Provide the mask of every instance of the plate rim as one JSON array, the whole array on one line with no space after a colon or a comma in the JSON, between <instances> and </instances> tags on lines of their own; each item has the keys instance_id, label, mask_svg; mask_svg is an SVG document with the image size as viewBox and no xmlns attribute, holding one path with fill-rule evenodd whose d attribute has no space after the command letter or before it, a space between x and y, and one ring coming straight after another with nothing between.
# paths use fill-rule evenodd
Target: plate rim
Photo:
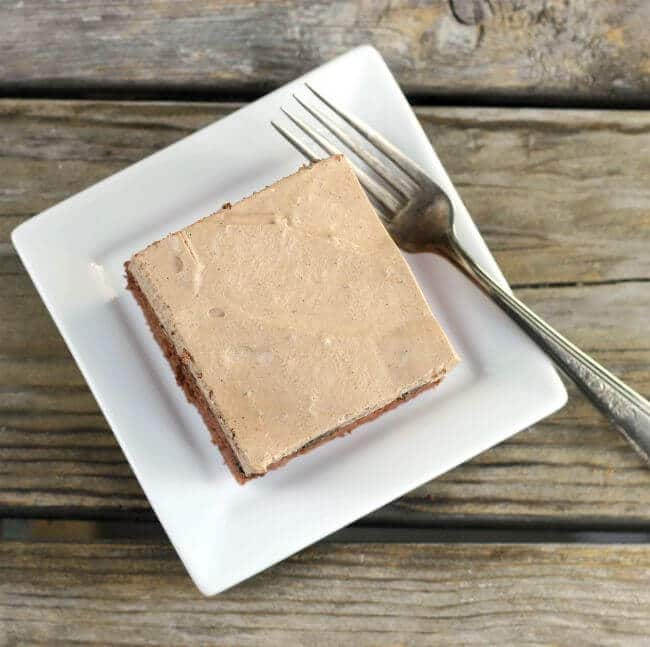
<instances>
[{"instance_id":1,"label":"plate rim","mask_svg":"<svg viewBox=\"0 0 650 647\"><path fill-rule=\"evenodd\" d=\"M35 215L15 227L11 233L11 240L35 287L57 327L107 421L117 442L128 461L154 512L158 516L129 450L127 441L115 428L111 415L105 410L112 408L105 402L103 391L93 377L93 366L87 363L66 323L66 313L50 300L39 270L33 262L38 252L32 244L34 235L40 231L43 219L51 211L65 209L68 202L89 195L100 187L107 187L116 176L129 173L136 166L165 153L168 149L214 125L216 121L147 156ZM289 82L294 83L328 66L340 64L341 60L368 57L376 64L380 64L397 89L396 97L408 104L387 65L377 50L370 45L361 45ZM237 583L241 580L224 585L211 586L200 578L189 565L184 549L167 531L165 524L160 521L169 539L195 584L204 595L213 595ZM549 403L541 417L537 416L531 424L549 415L563 406L569 397L559 376L555 373L557 382L553 400L545 398ZM507 285L487 245L477 229L478 236L482 244L496 271L496 277L502 284ZM287 84L217 121L220 123L224 120L284 89ZM414 113L409 109L409 117L419 136L428 140ZM324 533L318 529L316 538L309 541L306 546L335 530L328 530ZM507 438L525 428L517 425L515 431L509 431ZM268 567L297 551L292 549L285 556L267 565ZM66 214L60 213L53 216L57 219L63 218ZM496 444L490 441L488 447ZM253 573L242 579L251 577Z\"/></svg>"}]
</instances>

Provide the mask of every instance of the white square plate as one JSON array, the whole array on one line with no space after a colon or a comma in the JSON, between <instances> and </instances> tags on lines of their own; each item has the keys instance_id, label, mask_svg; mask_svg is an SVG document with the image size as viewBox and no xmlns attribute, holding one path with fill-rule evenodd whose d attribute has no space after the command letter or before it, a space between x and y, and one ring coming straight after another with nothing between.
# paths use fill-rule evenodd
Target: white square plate
<instances>
[{"instance_id":1,"label":"white square plate","mask_svg":"<svg viewBox=\"0 0 650 647\"><path fill-rule=\"evenodd\" d=\"M463 462L555 411L566 401L566 391L545 355L469 282L443 260L427 254L407 257L433 310L463 360L439 387L361 427L348 437L330 443L245 486L239 486L228 471L195 409L186 401L131 295L126 292L123 264L137 249L294 171L303 161L268 124L305 79L371 124L423 166L451 196L458 216L459 235L470 251L503 285L507 285L388 68L374 48L361 47L34 217L13 231L13 243L84 375L162 525L198 588L206 595L214 594L252 575Z\"/></svg>"}]
</instances>

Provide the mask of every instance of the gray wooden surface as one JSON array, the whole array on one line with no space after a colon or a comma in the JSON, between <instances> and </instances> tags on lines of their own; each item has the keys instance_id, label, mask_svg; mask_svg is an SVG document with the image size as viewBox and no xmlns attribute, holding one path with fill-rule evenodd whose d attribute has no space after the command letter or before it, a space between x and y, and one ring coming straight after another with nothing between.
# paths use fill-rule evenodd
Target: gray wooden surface
<instances>
[{"instance_id":1,"label":"gray wooden surface","mask_svg":"<svg viewBox=\"0 0 650 647\"><path fill-rule=\"evenodd\" d=\"M517 294L570 337L645 394L650 393L650 346L647 338L650 307L650 159L650 115L642 112L439 108L417 108L417 113ZM151 517L149 506L93 399L8 240L11 228L33 214L229 112L233 107L213 104L77 102L7 100L0 102L0 312L0 367L0 507L6 514L103 515L120 518ZM365 523L432 524L452 520L462 523L531 521L576 524L646 524L650 519L650 471L573 387L568 405L558 414L373 514Z\"/></svg>"},{"instance_id":2,"label":"gray wooden surface","mask_svg":"<svg viewBox=\"0 0 650 647\"><path fill-rule=\"evenodd\" d=\"M51 0L5 0L0 3L0 87L15 94L37 93L48 97L58 91L86 96L91 92L169 97L169 93L216 97L254 95L289 80L358 44L373 43L385 57L408 94L432 97L462 97L476 101L557 101L566 105L581 102L615 105L621 102L649 103L650 75L647 40L650 5L643 0L526 0L365 0L313 0L192 0L184 3L171 0L110 0L90 4L82 0L67 1L64 6Z\"/></svg>"},{"instance_id":3,"label":"gray wooden surface","mask_svg":"<svg viewBox=\"0 0 650 647\"><path fill-rule=\"evenodd\" d=\"M209 601L199 596L165 538L98 408L9 242L10 231L21 221L224 115L245 102L358 44L371 43L381 52L416 108L418 116L515 291L552 323L646 395L650 395L650 113L638 109L650 107L649 3L642 0L335 0L163 0L83 2L79 0L0 0L0 645L53 644L377 645L522 644L645 645L650 631L649 592L650 471L573 387L564 410L391 504L331 538Z\"/></svg>"},{"instance_id":4,"label":"gray wooden surface","mask_svg":"<svg viewBox=\"0 0 650 647\"><path fill-rule=\"evenodd\" d=\"M408 645L646 645L650 630L649 605L650 549L639 545L603 546L540 544L507 545L441 544L320 544L213 599L200 598L170 547L157 544L62 543L6 542L0 546L0 621L5 629L0 645L63 644L183 645L187 644L307 646L353 645L357 647Z\"/></svg>"}]
</instances>

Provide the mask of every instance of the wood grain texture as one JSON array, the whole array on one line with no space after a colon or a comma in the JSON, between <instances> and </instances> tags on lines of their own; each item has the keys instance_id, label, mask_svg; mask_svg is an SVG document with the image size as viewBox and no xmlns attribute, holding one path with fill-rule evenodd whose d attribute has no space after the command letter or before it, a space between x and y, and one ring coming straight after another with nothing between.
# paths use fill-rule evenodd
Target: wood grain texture
<instances>
[{"instance_id":1,"label":"wood grain texture","mask_svg":"<svg viewBox=\"0 0 650 647\"><path fill-rule=\"evenodd\" d=\"M404 89L410 94L440 97L470 97L475 100L586 101L615 104L625 100L647 105L650 87L650 59L646 44L646 26L650 18L650 5L645 1L589 0L370 0L361 3L354 0L274 0L193 0L181 3L170 0L107 0L100 3L70 0L63 6L50 0L13 1L0 2L0 90L18 93L37 90L44 97L60 91L86 93L98 90L164 97L169 92L254 95L283 83L357 45L371 42L385 57Z\"/></svg>"},{"instance_id":2,"label":"wood grain texture","mask_svg":"<svg viewBox=\"0 0 650 647\"><path fill-rule=\"evenodd\" d=\"M650 574L650 549L646 546L381 544L324 544L307 550L214 598L203 599L193 586L173 552L167 545L3 542L0 547L0 644L8 646L30 644L229 645L354 645L359 646L520 644L643 645L650 630L648 578Z\"/></svg>"},{"instance_id":3,"label":"wood grain texture","mask_svg":"<svg viewBox=\"0 0 650 647\"><path fill-rule=\"evenodd\" d=\"M646 181L650 173L650 116L647 112L613 111L453 108L417 108L418 117L510 281L515 285L640 279L650 279L650 187ZM180 103L55 102L0 100L0 244L5 251L11 229L28 217L230 112L236 105ZM16 262L3 258L0 271L17 272Z\"/></svg>"},{"instance_id":4,"label":"wood grain texture","mask_svg":"<svg viewBox=\"0 0 650 647\"><path fill-rule=\"evenodd\" d=\"M647 184L650 167L650 115L638 112L614 112L424 108L416 111L510 281L519 287L516 293L561 330L642 392L650 393L650 351L647 320L650 309L650 189ZM83 380L7 239L11 228L29 216L227 113L232 106L196 104L49 102L0 101L0 390L0 510L8 514L151 516L149 507ZM560 413L372 515L373 522L503 521L534 519L560 523L566 521L647 523L650 512L650 472L592 407L572 389L569 405Z\"/></svg>"},{"instance_id":5,"label":"wood grain texture","mask_svg":"<svg viewBox=\"0 0 650 647\"><path fill-rule=\"evenodd\" d=\"M92 514L96 512L118 516L149 515L149 507L83 381L27 278L22 275L23 297L41 310L39 318L31 318L27 335L36 334L44 341L30 345L30 336L22 337L15 347L16 356L0 359L0 463L0 500L5 511ZM647 522L650 499L650 471L589 404L572 389L570 403L559 413L461 467L419 489L373 515L374 522L421 521L430 522L454 516L469 520L529 518L537 519ZM579 287L518 290L539 312L593 352L595 356L644 393L650 393L650 350L643 346L647 333L648 283ZM16 339L21 329L19 320L8 338ZM613 331L618 335L618 348L612 348L610 339ZM572 316L576 308L582 317Z\"/></svg>"}]
</instances>

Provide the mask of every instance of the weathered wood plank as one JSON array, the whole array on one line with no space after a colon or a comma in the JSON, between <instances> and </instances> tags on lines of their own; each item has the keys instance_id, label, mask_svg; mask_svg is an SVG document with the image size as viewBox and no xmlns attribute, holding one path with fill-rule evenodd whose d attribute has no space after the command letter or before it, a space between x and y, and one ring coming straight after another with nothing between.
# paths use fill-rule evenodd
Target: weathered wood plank
<instances>
[{"instance_id":1,"label":"weathered wood plank","mask_svg":"<svg viewBox=\"0 0 650 647\"><path fill-rule=\"evenodd\" d=\"M650 277L650 188L644 178L650 170L650 121L648 113L582 111L473 109L422 109L417 114L474 218L511 282L521 284L606 280Z\"/></svg>"},{"instance_id":2,"label":"weathered wood plank","mask_svg":"<svg viewBox=\"0 0 650 647\"><path fill-rule=\"evenodd\" d=\"M5 645L72 643L96 644L327 645L421 645L550 644L645 645L650 628L648 578L650 574L650 548L642 545L594 546L574 545L322 544L306 551L212 599L200 598L169 546L153 544L34 543L6 542L0 545L0 625Z\"/></svg>"},{"instance_id":3,"label":"weathered wood plank","mask_svg":"<svg viewBox=\"0 0 650 647\"><path fill-rule=\"evenodd\" d=\"M552 0L415 0L356 2L352 0L300 0L265 2L257 0L193 0L189 2L113 0L94 5L78 0L66 2L65 8L48 0L0 3L0 87L13 92L37 91L50 96L59 89L81 93L97 90L167 96L170 91L252 95L278 85L361 43L373 43L384 55L405 90L412 95L482 99L593 101L615 103L620 100L647 103L650 89L650 59L645 45L650 6L641 0L620 3L615 0L561 2Z\"/></svg>"},{"instance_id":4,"label":"weathered wood plank","mask_svg":"<svg viewBox=\"0 0 650 647\"><path fill-rule=\"evenodd\" d=\"M91 514L98 511L119 516L148 514L149 507L84 383L26 276L5 277L0 286L0 311L11 309L33 313L29 319L0 317L0 337L5 340L0 365L0 502L5 511ZM574 389L569 405L555 416L372 515L375 521L421 520L430 523L453 516L472 521L523 518L554 520L593 520L603 523L619 520L647 522L650 505L650 472L628 446ZM643 393L650 393L650 349L647 345L647 313L650 307L650 283L625 283L617 285L524 289L517 292L537 310ZM6 287L16 285L8 298L2 299Z\"/></svg>"},{"instance_id":5,"label":"weathered wood plank","mask_svg":"<svg viewBox=\"0 0 650 647\"><path fill-rule=\"evenodd\" d=\"M650 173L650 115L645 112L615 111L579 111L443 108L419 108L416 113L509 279L516 284L634 279L650 277L650 187L646 181ZM52 102L0 100L0 252L12 228L26 218L228 113L233 107L220 104L189 104ZM1 273L19 271L17 264L4 259L0 266Z\"/></svg>"},{"instance_id":6,"label":"weathered wood plank","mask_svg":"<svg viewBox=\"0 0 650 647\"><path fill-rule=\"evenodd\" d=\"M650 149L650 117L645 113L626 112L448 109L420 109L417 113L512 283L534 286L517 292L551 322L644 393L650 393L650 351L646 316L650 308L650 190L647 186L650 162L644 152ZM137 104L21 101L0 101L0 460L0 509L10 513L150 515L149 508L68 352L7 240L10 229L21 220L228 112L229 106L203 104ZM421 520L427 524L451 517L471 521L528 518L551 521L648 522L650 472L580 395L574 393L566 410L373 515L373 521ZM595 282L587 285L569 285L581 281Z\"/></svg>"}]
</instances>

